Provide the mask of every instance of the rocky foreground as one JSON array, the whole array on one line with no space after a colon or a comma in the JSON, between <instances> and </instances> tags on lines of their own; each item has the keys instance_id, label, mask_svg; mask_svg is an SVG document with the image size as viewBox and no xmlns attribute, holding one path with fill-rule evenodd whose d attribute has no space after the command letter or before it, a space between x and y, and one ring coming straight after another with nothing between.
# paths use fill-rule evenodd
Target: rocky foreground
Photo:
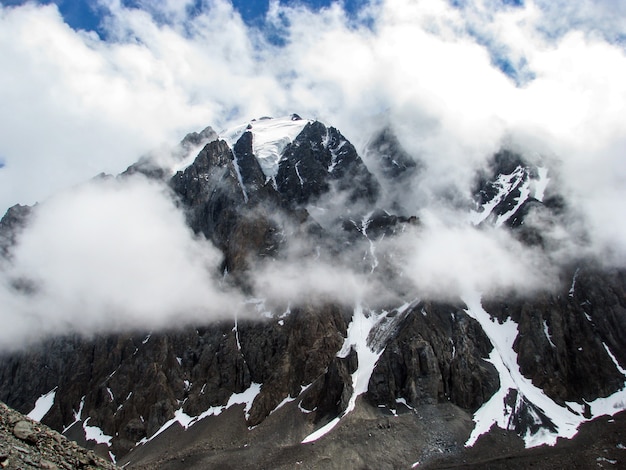
<instances>
[{"instance_id":1,"label":"rocky foreground","mask_svg":"<svg viewBox=\"0 0 626 470\"><path fill-rule=\"evenodd\" d=\"M0 402L0 467L10 469L41 469L56 470L66 469L70 470L77 469L91 470L100 469L116 469L117 467L95 455L93 451L87 450L47 427L28 418Z\"/></svg>"}]
</instances>

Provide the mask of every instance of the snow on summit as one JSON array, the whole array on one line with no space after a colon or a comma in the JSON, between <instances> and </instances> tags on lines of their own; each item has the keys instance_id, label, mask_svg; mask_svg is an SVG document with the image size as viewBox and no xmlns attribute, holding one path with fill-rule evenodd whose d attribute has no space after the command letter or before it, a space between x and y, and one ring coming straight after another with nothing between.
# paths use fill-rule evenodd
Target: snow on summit
<instances>
[{"instance_id":1,"label":"snow on summit","mask_svg":"<svg viewBox=\"0 0 626 470\"><path fill-rule=\"evenodd\" d=\"M301 119L297 114L293 115L276 118L263 117L224 131L220 134L220 138L224 140L233 148L238 139L248 130L253 134L253 151L267 180L274 179L277 174L281 156L285 149L300 133L311 120Z\"/></svg>"}]
</instances>

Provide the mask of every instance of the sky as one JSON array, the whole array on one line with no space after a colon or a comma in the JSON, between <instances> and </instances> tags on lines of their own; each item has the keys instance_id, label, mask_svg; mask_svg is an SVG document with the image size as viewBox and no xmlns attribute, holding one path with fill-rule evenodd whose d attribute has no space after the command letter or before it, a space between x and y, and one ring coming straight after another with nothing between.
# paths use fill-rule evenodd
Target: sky
<instances>
[{"instance_id":1,"label":"sky","mask_svg":"<svg viewBox=\"0 0 626 470\"><path fill-rule=\"evenodd\" d=\"M20 337L39 323L56 332L68 325L86 331L142 324L148 316L155 326L167 324L183 301L192 321L210 300L215 298L213 315L219 317L225 296L211 273L220 265L219 254L191 234L163 191L149 184L83 184L100 173L118 174L144 154L164 151L188 134L211 125L217 132L257 117L296 114L335 126L362 152L374 131L390 127L409 154L420 161L424 170L406 192L404 203L426 223L423 231L406 242L411 278L434 296L456 291L470 278L499 281L498 287L511 287L522 278L543 284L550 267L501 232L471 231L459 224L459 210L446 199L452 194L460 200L468 197L477 171L503 146L516 150L533 163L552 167L550 188L564 194L578 216L550 229L566 258L578 249L571 235L583 231L593 252L616 266L626 266L626 86L626 3L616 0L406 0L266 2L215 0L115 0L28 2L0 0L0 214L16 203L45 206L19 245L11 276L37 271L49 297L26 307L11 294L9 277L0 276L1 309L32 319L1 338ZM185 288L165 289L176 279L151 274L179 265ZM131 305L106 325L100 323L111 305ZM84 275L91 252L100 253L95 262L100 276ZM163 296L148 300L138 295L148 286ZM147 245L141 240L142 226L157 234ZM163 314L151 317L152 300L164 304ZM54 305L58 315L48 316L41 305ZM71 238L57 220L76 229ZM124 282L103 286L101 281L118 278ZM502 260L486 269L483 259ZM428 285L435 278L446 278L446 284ZM95 317L80 315L88 305ZM123 204L124 196L134 198L135 204ZM107 296L118 285L120 296Z\"/></svg>"}]
</instances>

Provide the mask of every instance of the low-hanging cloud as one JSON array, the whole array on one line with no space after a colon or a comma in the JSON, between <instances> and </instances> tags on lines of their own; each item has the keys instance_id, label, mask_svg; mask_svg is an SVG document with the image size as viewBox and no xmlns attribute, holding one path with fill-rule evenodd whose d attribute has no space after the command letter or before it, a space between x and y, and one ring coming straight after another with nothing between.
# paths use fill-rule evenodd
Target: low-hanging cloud
<instances>
[{"instance_id":1,"label":"low-hanging cloud","mask_svg":"<svg viewBox=\"0 0 626 470\"><path fill-rule=\"evenodd\" d=\"M90 333L155 328L199 322L208 322L233 316L241 300L236 293L220 283L219 268L222 258L221 253L205 240L195 237L185 223L183 214L174 204L165 187L140 177L119 180L109 179L95 181L61 193L35 208L33 217L19 237L13 250L11 263L1 275L0 295L3 306L3 328L0 334L0 346L15 347L25 338L33 340L45 335L66 332Z\"/></svg>"},{"instance_id":2,"label":"low-hanging cloud","mask_svg":"<svg viewBox=\"0 0 626 470\"><path fill-rule=\"evenodd\" d=\"M397 242L404 254L402 267L406 276L413 282L416 290L422 298L445 300L452 300L477 292L487 296L503 291L512 291L523 296L556 287L558 283L558 270L540 249L526 246L506 231L488 227L479 228L472 226L459 224L453 225L443 224L434 217L426 217L421 228L402 237Z\"/></svg>"}]
</instances>

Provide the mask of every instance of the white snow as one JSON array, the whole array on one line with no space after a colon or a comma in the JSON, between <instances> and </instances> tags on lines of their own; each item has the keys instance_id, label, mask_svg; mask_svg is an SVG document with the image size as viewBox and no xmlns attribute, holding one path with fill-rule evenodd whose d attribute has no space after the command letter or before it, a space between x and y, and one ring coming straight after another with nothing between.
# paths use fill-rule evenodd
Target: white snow
<instances>
[{"instance_id":1,"label":"white snow","mask_svg":"<svg viewBox=\"0 0 626 470\"><path fill-rule=\"evenodd\" d=\"M534 198L543 203L543 200L546 188L550 180L548 177L548 169L543 167L537 167L538 174L538 178L534 184L535 188Z\"/></svg>"},{"instance_id":2,"label":"white snow","mask_svg":"<svg viewBox=\"0 0 626 470\"><path fill-rule=\"evenodd\" d=\"M246 131L249 123L244 124L240 125L224 130L220 133L218 138L225 141L232 150L235 144L239 139Z\"/></svg>"},{"instance_id":3,"label":"white snow","mask_svg":"<svg viewBox=\"0 0 626 470\"><path fill-rule=\"evenodd\" d=\"M241 346L239 337L238 326L238 319L236 315L235 318L234 326L232 330L235 334L235 337L238 350L239 351L241 352Z\"/></svg>"},{"instance_id":4,"label":"white snow","mask_svg":"<svg viewBox=\"0 0 626 470\"><path fill-rule=\"evenodd\" d=\"M370 239L367 233L367 230L371 221L370 217L372 216L373 212L371 212L364 216L361 222L361 230L362 234L366 237L369 243L369 255L372 260L371 269L370 273L373 273L378 266L379 262L376 255L376 245L373 240Z\"/></svg>"},{"instance_id":5,"label":"white snow","mask_svg":"<svg viewBox=\"0 0 626 470\"><path fill-rule=\"evenodd\" d=\"M317 408L316 406L313 410L308 410L302 407L302 403L301 400L298 404L298 408L302 413L307 414L314 412Z\"/></svg>"},{"instance_id":6,"label":"white snow","mask_svg":"<svg viewBox=\"0 0 626 470\"><path fill-rule=\"evenodd\" d=\"M524 202L526 202L532 193L534 198L539 201L543 201L545 191L550 180L548 176L548 169L543 167L537 167L537 179L526 178L527 174L527 169L519 165L510 175L499 175L493 184L497 189L496 195L489 201L483 204L479 211L470 211L469 220L472 224L477 225L488 218L492 213L493 209L499 204L515 189L519 187L520 195L516 199L516 203L514 208L504 214L498 216L495 222L495 226L499 227L514 215Z\"/></svg>"},{"instance_id":7,"label":"white snow","mask_svg":"<svg viewBox=\"0 0 626 470\"><path fill-rule=\"evenodd\" d=\"M149 340L151 336L151 334L148 334L142 342L142 344L146 344Z\"/></svg>"},{"instance_id":8,"label":"white snow","mask_svg":"<svg viewBox=\"0 0 626 470\"><path fill-rule=\"evenodd\" d=\"M83 396L80 402L78 411L73 412L74 417L74 421L63 429L62 433L64 433L74 425L82 420L82 413L84 406L86 396Z\"/></svg>"},{"instance_id":9,"label":"white snow","mask_svg":"<svg viewBox=\"0 0 626 470\"><path fill-rule=\"evenodd\" d=\"M614 465L618 463L618 460L608 459L604 457L599 457L595 460L598 462L605 462ZM601 465L600 466L601 468Z\"/></svg>"},{"instance_id":10,"label":"white snow","mask_svg":"<svg viewBox=\"0 0 626 470\"><path fill-rule=\"evenodd\" d=\"M220 134L220 138L225 140L232 149L235 143L246 131L251 131L253 138L253 153L256 157L267 180L274 179L277 173L280 160L283 152L288 145L292 142L310 121L305 119L293 120L292 116L287 116L276 118L264 118L252 121L243 125L224 131Z\"/></svg>"},{"instance_id":11,"label":"white snow","mask_svg":"<svg viewBox=\"0 0 626 470\"><path fill-rule=\"evenodd\" d=\"M556 348L556 345L553 343L546 320L543 320L543 329L545 336L548 340L550 344L553 348Z\"/></svg>"},{"instance_id":12,"label":"white snow","mask_svg":"<svg viewBox=\"0 0 626 470\"><path fill-rule=\"evenodd\" d=\"M249 419L249 412L252 406L253 401L260 392L261 388L261 384L256 383L252 383L249 388L240 393L232 394L226 405L220 406L215 406L211 407L199 415L194 417L188 415L180 408L174 412L174 416L160 427L153 435L148 438L143 438L137 445L141 445L152 440L166 430L176 422L185 429L187 429L199 421L209 416L216 416L220 414L225 410L237 404L245 404L244 410L246 419Z\"/></svg>"},{"instance_id":13,"label":"white snow","mask_svg":"<svg viewBox=\"0 0 626 470\"><path fill-rule=\"evenodd\" d=\"M525 170L522 166L518 166L510 175L499 175L493 185L498 188L497 194L489 201L483 204L480 211L471 211L469 215L469 219L472 224L477 225L489 217L496 206L506 198L509 193L521 183L525 175Z\"/></svg>"},{"instance_id":14,"label":"white snow","mask_svg":"<svg viewBox=\"0 0 626 470\"><path fill-rule=\"evenodd\" d=\"M288 145L297 137L309 121L307 120L294 120L290 117L283 117L274 119L262 120L252 122L253 146L253 152L258 160L262 170L267 179L274 179L278 171L278 165L283 152Z\"/></svg>"},{"instance_id":15,"label":"white snow","mask_svg":"<svg viewBox=\"0 0 626 470\"><path fill-rule=\"evenodd\" d=\"M496 368L500 377L500 389L473 415L476 425L465 446L470 446L475 443L479 436L487 432L494 424L503 429L510 428L515 410L505 405L505 398L511 389L518 391L518 405L522 397L542 411L552 422L559 432L553 433L545 428L534 434L528 433L523 437L527 448L544 444L555 445L557 437L571 438L575 435L582 418L582 406L575 404L570 405L579 408L580 414L576 415L567 409L557 404L544 394L543 390L533 385L531 381L522 375L517 362L517 355L513 349L513 343L518 334L517 324L509 318L502 324L490 316L482 307L479 294L473 293L464 296L468 315L477 320L491 341L494 347L489 356L489 360Z\"/></svg>"},{"instance_id":16,"label":"white snow","mask_svg":"<svg viewBox=\"0 0 626 470\"><path fill-rule=\"evenodd\" d=\"M622 375L626 377L626 371L619 363L614 355L610 350L608 346L603 342L604 343L602 343L607 353L612 360L617 369Z\"/></svg>"},{"instance_id":17,"label":"white snow","mask_svg":"<svg viewBox=\"0 0 626 470\"><path fill-rule=\"evenodd\" d=\"M527 200L530 195L530 180L526 180L519 189L520 194L516 199L516 205L509 211L503 214L498 216L494 226L499 227L508 220L516 213L523 203Z\"/></svg>"},{"instance_id":18,"label":"white snow","mask_svg":"<svg viewBox=\"0 0 626 470\"><path fill-rule=\"evenodd\" d=\"M302 177L300 174L298 167L300 163L300 161L298 161L295 165L295 171L300 183L300 186L304 186L304 182Z\"/></svg>"},{"instance_id":19,"label":"white snow","mask_svg":"<svg viewBox=\"0 0 626 470\"><path fill-rule=\"evenodd\" d=\"M574 296L576 283L577 277L579 273L579 268L577 268L574 273L571 286L569 290L569 297L573 297Z\"/></svg>"},{"instance_id":20,"label":"white snow","mask_svg":"<svg viewBox=\"0 0 626 470\"><path fill-rule=\"evenodd\" d=\"M110 447L111 443L112 437L107 435L98 427L89 425L88 423L92 417L88 417L83 421L82 416L86 397L84 395L81 399L78 411L74 411L74 421L63 429L62 433L64 433L77 423L82 422L82 426L87 440L93 440L99 444L105 444ZM114 461L114 456L109 452L112 459Z\"/></svg>"},{"instance_id":21,"label":"white snow","mask_svg":"<svg viewBox=\"0 0 626 470\"><path fill-rule=\"evenodd\" d=\"M556 426L556 433L544 428L533 434L527 432L523 437L526 447L532 447L544 444L554 445L558 437L571 438L576 434L580 425L588 419L583 416L584 406L578 403L568 402L565 407L556 403L528 379L522 375L517 362L517 356L513 348L513 343L518 334L517 324L508 318L503 324L492 318L482 307L479 293L465 294L463 299L468 308L466 313L479 322L494 347L488 359L496 368L500 377L500 389L474 415L475 427L465 445L472 446L479 436L487 432L494 425L506 430L514 424L511 420L522 399L538 408ZM612 415L626 408L626 387L605 398L600 398L588 403L591 410L591 419L603 415ZM514 409L506 405L505 398L510 390L518 390L518 402ZM621 373L626 372L621 368L607 347L607 351L614 360ZM538 422L538 416L529 409Z\"/></svg>"},{"instance_id":22,"label":"white snow","mask_svg":"<svg viewBox=\"0 0 626 470\"><path fill-rule=\"evenodd\" d=\"M301 386L301 391L295 397L291 397L290 395L285 398L270 412L270 415L288 403L289 403L295 400L305 391L309 388L311 384L305 386ZM299 405L298 405L301 410L303 410ZM304 411L307 412L309 411Z\"/></svg>"},{"instance_id":23,"label":"white snow","mask_svg":"<svg viewBox=\"0 0 626 470\"><path fill-rule=\"evenodd\" d=\"M340 421L344 417L354 409L357 397L366 392L371 375L378 360L383 351L375 352L369 346L367 340L370 332L379 320L387 314L385 313L376 315L373 311L368 311L369 315L366 315L362 305L358 304L355 308L352 320L348 327L347 336L342 347L337 356L342 358L347 356L352 348L356 350L358 361L358 368L352 375L353 392L346 409L342 414L308 436L302 442L303 444L315 441L331 431Z\"/></svg>"},{"instance_id":24,"label":"white snow","mask_svg":"<svg viewBox=\"0 0 626 470\"><path fill-rule=\"evenodd\" d=\"M338 162L338 153L341 149L346 143L348 141L342 140L340 144L338 145L336 149L331 149L331 162L327 170L330 173L332 173Z\"/></svg>"},{"instance_id":25,"label":"white snow","mask_svg":"<svg viewBox=\"0 0 626 470\"><path fill-rule=\"evenodd\" d=\"M403 405L409 409L412 410L414 410L414 408L408 404L405 398L396 398L396 403L402 404Z\"/></svg>"},{"instance_id":26,"label":"white snow","mask_svg":"<svg viewBox=\"0 0 626 470\"><path fill-rule=\"evenodd\" d=\"M112 437L105 434L98 426L93 426L87 425L91 418L89 416L83 423L83 427L85 434L86 440L92 440L100 444L105 444L110 447L111 443Z\"/></svg>"},{"instance_id":27,"label":"white snow","mask_svg":"<svg viewBox=\"0 0 626 470\"><path fill-rule=\"evenodd\" d=\"M114 400L114 396L112 391L108 386L106 389L109 396L111 402L115 401Z\"/></svg>"},{"instance_id":28,"label":"white snow","mask_svg":"<svg viewBox=\"0 0 626 470\"><path fill-rule=\"evenodd\" d=\"M240 188L241 188L245 203L246 202L247 203L249 199L248 198L247 192L244 184L243 181L240 168L238 162L237 158L236 158L233 153L233 160L232 160L235 171ZM231 144L231 148L232 150L232 146Z\"/></svg>"},{"instance_id":29,"label":"white snow","mask_svg":"<svg viewBox=\"0 0 626 470\"><path fill-rule=\"evenodd\" d=\"M41 396L36 400L34 408L26 416L38 422L43 419L43 418L53 406L56 394L57 386L45 394Z\"/></svg>"}]
</instances>

